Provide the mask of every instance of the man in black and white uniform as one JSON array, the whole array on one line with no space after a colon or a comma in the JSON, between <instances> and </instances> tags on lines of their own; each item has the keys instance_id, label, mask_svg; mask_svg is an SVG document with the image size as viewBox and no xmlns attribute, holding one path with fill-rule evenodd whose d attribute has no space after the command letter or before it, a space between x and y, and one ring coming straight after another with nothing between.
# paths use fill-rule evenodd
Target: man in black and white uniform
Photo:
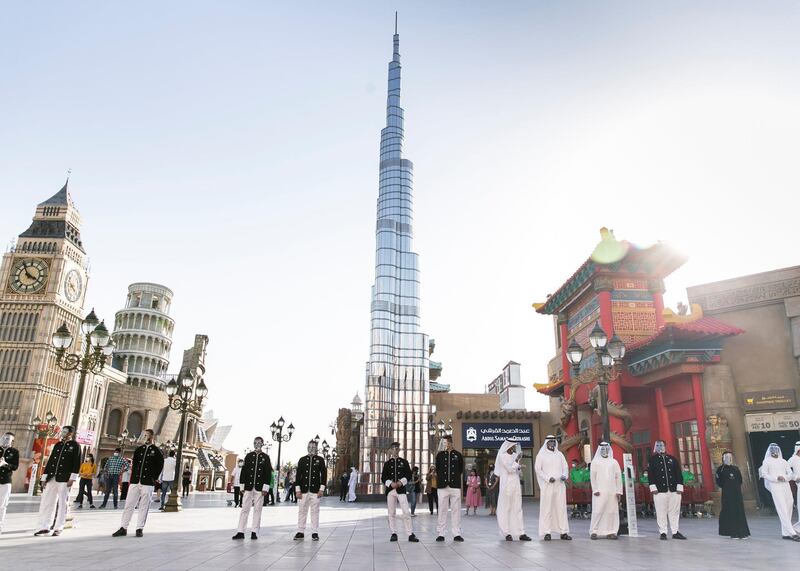
<instances>
[{"instance_id":1,"label":"man in black and white uniform","mask_svg":"<svg viewBox=\"0 0 800 571\"><path fill-rule=\"evenodd\" d=\"M463 542L460 525L461 489L463 479L464 461L461 453L453 449L452 436L447 435L442 438L445 444L445 450L438 452L435 461L438 487L437 489L439 510L438 515L436 541L441 542L445 541L444 533L447 526L448 508L451 514L451 525L454 541Z\"/></svg>"},{"instance_id":2,"label":"man in black and white uniform","mask_svg":"<svg viewBox=\"0 0 800 571\"><path fill-rule=\"evenodd\" d=\"M310 440L307 446L308 455L303 456L298 462L295 489L298 506L298 530L294 537L295 540L303 539L309 510L311 511L311 522L312 540L319 541L319 509L320 499L324 494L327 471L324 458L317 454L318 446L316 441Z\"/></svg>"},{"instance_id":3,"label":"man in black and white uniform","mask_svg":"<svg viewBox=\"0 0 800 571\"><path fill-rule=\"evenodd\" d=\"M271 461L268 455L262 451L264 444L263 438L259 436L254 439L253 447L255 449L246 455L240 475L240 483L244 490L242 505L237 533L231 538L235 540L244 539L251 508L254 512L252 522L250 539L257 540L260 529L261 514L263 507L263 499L269 489L272 476L272 468Z\"/></svg>"},{"instance_id":4,"label":"man in black and white uniform","mask_svg":"<svg viewBox=\"0 0 800 571\"><path fill-rule=\"evenodd\" d=\"M155 484L162 472L164 463L163 455L159 447L154 443L154 432L151 428L144 431L145 442L134 451L129 488L124 510L122 515L120 528L112 534L113 538L127 535L127 529L132 518L134 509L138 507L138 513L136 531L136 537L142 537L150 505L150 497L152 496Z\"/></svg>"},{"instance_id":5,"label":"man in black and white uniform","mask_svg":"<svg viewBox=\"0 0 800 571\"><path fill-rule=\"evenodd\" d=\"M410 542L419 542L413 532L410 509L406 493L406 485L412 478L411 468L407 460L399 457L400 443L394 442L390 445L389 452L390 458L384 464L381 479L385 486L385 491L387 499L388 519L391 534L390 541L398 541L396 525L396 506L400 504L404 526Z\"/></svg>"},{"instance_id":6,"label":"man in black and white uniform","mask_svg":"<svg viewBox=\"0 0 800 571\"><path fill-rule=\"evenodd\" d=\"M66 519L70 489L74 482L78 480L81 461L81 453L79 445L73 440L74 428L70 426L63 426L61 432L61 440L54 445L47 462L41 481L43 491L39 511L38 531L33 534L38 536L48 534L52 524L53 526L53 536L58 536L63 530ZM57 508L57 515L54 526L53 524L54 512Z\"/></svg>"},{"instance_id":7,"label":"man in black and white uniform","mask_svg":"<svg viewBox=\"0 0 800 571\"><path fill-rule=\"evenodd\" d=\"M13 471L17 470L19 463L19 453L17 449L13 447L14 434L10 432L6 432L0 439L0 535L2 533L6 510L10 498L11 490L11 484Z\"/></svg>"},{"instance_id":8,"label":"man in black and white uniform","mask_svg":"<svg viewBox=\"0 0 800 571\"><path fill-rule=\"evenodd\" d=\"M661 540L667 540L667 535L671 527L673 539L685 540L686 538L679 530L679 520L682 494L683 490L683 477L679 461L673 456L666 453L665 441L657 440L654 445L654 453L649 462L648 469L649 486L652 493Z\"/></svg>"}]
</instances>

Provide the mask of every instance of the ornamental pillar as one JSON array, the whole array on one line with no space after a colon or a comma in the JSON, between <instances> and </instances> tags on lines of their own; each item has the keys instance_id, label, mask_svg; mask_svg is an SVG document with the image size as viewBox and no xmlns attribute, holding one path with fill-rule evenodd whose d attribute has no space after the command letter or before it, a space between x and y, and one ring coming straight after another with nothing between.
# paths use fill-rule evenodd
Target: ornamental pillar
<instances>
[{"instance_id":1,"label":"ornamental pillar","mask_svg":"<svg viewBox=\"0 0 800 571\"><path fill-rule=\"evenodd\" d=\"M660 330L664 325L664 307L663 294L665 290L663 279L658 278L648 280L648 290L651 292L653 300L655 314L656 330Z\"/></svg>"},{"instance_id":2,"label":"ornamental pillar","mask_svg":"<svg viewBox=\"0 0 800 571\"><path fill-rule=\"evenodd\" d=\"M703 473L702 478L702 486L708 492L714 491L714 478L711 465L709 452L704 432L705 430L705 410L701 379L701 374L695 373L691 375L693 396L696 419L698 427L698 441L700 449L701 464Z\"/></svg>"},{"instance_id":3,"label":"ornamental pillar","mask_svg":"<svg viewBox=\"0 0 800 571\"><path fill-rule=\"evenodd\" d=\"M670 421L668 411L665 405L664 401L662 388L660 386L655 388L656 407L658 417L659 439L664 441L667 453L671 455L675 455L675 445L671 422Z\"/></svg>"}]
</instances>

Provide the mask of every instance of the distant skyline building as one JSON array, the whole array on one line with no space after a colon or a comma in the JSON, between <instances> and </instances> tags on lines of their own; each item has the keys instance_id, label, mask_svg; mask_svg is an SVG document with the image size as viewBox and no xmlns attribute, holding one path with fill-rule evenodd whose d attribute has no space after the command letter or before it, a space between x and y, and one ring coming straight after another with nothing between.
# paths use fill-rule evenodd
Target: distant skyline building
<instances>
[{"instance_id":1,"label":"distant skyline building","mask_svg":"<svg viewBox=\"0 0 800 571\"><path fill-rule=\"evenodd\" d=\"M370 357L366 369L366 385L364 405L364 421L360 459L362 491L371 494L383 494L380 472L387 457L387 447L393 441L399 441L403 456L426 473L430 461L428 426L431 412L429 398L429 348L427 335L420 331L420 311L418 255L412 250L412 197L413 163L402 156L404 113L400 106L401 70L398 33L396 24L393 39L393 56L388 68L388 92L385 128L381 132L379 174L379 194L377 206L375 282L372 288Z\"/></svg>"}]
</instances>

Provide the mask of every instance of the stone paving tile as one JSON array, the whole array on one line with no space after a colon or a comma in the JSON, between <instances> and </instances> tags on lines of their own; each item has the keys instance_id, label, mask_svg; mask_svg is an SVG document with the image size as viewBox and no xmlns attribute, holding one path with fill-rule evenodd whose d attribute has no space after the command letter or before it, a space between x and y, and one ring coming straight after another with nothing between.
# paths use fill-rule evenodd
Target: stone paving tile
<instances>
[{"instance_id":1,"label":"stone paving tile","mask_svg":"<svg viewBox=\"0 0 800 571\"><path fill-rule=\"evenodd\" d=\"M264 508L259 540L230 541L239 515L235 508L226 507L223 494L197 495L186 503L186 509L178 514L150 513L144 539L135 537L113 538L109 535L118 527L121 510L83 510L75 512L75 529L67 529L61 537L32 537L38 499L13 497L0 545L4 561L13 561L14 569L52 567L62 570L117 569L180 571L189 569L220 570L389 571L539 570L590 569L598 571L623 568L731 570L796 568L800 557L800 546L780 539L777 517L751 514L749 520L754 539L742 542L717 536L717 520L681 520L681 530L690 540L660 542L654 520L640 520L641 538L622 537L619 541L588 540L588 520L570 521L574 541L504 542L492 517L485 515L461 517L465 543L455 544L448 533L446 543L436 543L436 517L422 511L412 521L420 543L410 544L402 534L399 542L391 543L383 504L341 504L334 497L323 500L319 542L292 540L296 518L296 504ZM534 502L525 502L525 524L532 537L536 530L538 505Z\"/></svg>"}]
</instances>

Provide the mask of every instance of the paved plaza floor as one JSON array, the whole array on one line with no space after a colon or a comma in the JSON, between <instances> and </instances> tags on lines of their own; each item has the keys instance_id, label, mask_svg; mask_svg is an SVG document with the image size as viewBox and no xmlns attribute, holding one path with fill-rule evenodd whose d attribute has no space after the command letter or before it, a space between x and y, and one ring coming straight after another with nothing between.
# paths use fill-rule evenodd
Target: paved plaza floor
<instances>
[{"instance_id":1,"label":"paved plaza floor","mask_svg":"<svg viewBox=\"0 0 800 571\"><path fill-rule=\"evenodd\" d=\"M272 569L319 571L401 570L424 571L432 570L583 569L668 569L672 570L797 569L800 564L800 544L780 539L777 517L750 515L751 540L733 540L717 536L717 519L681 520L681 531L689 537L688 541L659 541L654 519L640 520L640 531L645 537L590 541L588 537L589 521L571 520L572 542L536 540L538 502L524 502L526 529L535 540L528 543L502 541L493 518L480 509L478 516L462 516L463 544L454 544L449 534L446 543L436 543L435 515L431 516L425 506L412 521L421 543L411 544L403 539L390 544L384 505L377 503L340 503L337 498L325 498L322 503L320 541L292 541L296 523L296 503L264 508L261 534L258 540L231 541L240 510L226 505L223 493L193 494L183 512L169 514L151 510L143 538L135 538L132 525L128 537L112 538L110 534L118 528L121 510L75 510L75 528L65 530L60 537L33 537L38 499L13 495L4 532L0 537L0 560L4 569L92 570L129 569L137 570L234 569L241 571Z\"/></svg>"}]
</instances>

